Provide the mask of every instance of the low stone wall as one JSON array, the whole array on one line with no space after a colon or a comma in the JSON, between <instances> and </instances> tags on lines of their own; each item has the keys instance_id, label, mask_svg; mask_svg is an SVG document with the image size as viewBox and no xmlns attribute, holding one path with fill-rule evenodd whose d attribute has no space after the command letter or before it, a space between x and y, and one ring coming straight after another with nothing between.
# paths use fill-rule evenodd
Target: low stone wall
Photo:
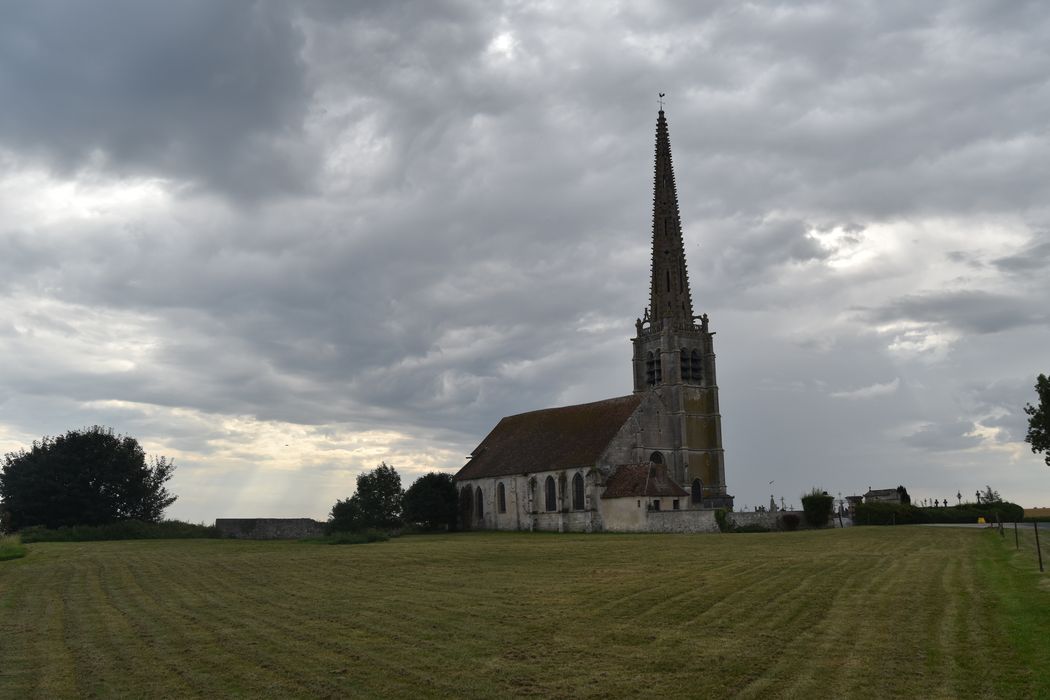
<instances>
[{"instance_id":1,"label":"low stone wall","mask_svg":"<svg viewBox=\"0 0 1050 700\"><path fill-rule=\"evenodd\" d=\"M648 532L676 533L702 533L719 532L719 527L713 510L690 510L648 511L646 521Z\"/></svg>"},{"instance_id":2,"label":"low stone wall","mask_svg":"<svg viewBox=\"0 0 1050 700\"><path fill-rule=\"evenodd\" d=\"M252 518L238 519L226 518L216 520L216 527L224 538L237 538L263 540L286 539L297 539L320 536L324 534L324 523L308 518Z\"/></svg>"},{"instance_id":3,"label":"low stone wall","mask_svg":"<svg viewBox=\"0 0 1050 700\"><path fill-rule=\"evenodd\" d=\"M730 512L726 513L727 520L737 527L757 526L766 528L770 530L783 530L780 519L783 515L790 513L796 515L799 519L798 529L812 529L806 522L803 511L778 511L774 512L767 511L763 512Z\"/></svg>"}]
</instances>

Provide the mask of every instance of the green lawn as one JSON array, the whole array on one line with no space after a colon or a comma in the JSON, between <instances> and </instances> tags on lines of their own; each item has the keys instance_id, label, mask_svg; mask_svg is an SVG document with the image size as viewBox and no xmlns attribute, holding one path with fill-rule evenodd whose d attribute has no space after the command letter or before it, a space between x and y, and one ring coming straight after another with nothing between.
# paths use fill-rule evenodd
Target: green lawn
<instances>
[{"instance_id":1,"label":"green lawn","mask_svg":"<svg viewBox=\"0 0 1050 700\"><path fill-rule=\"evenodd\" d=\"M1032 547L1015 554L1012 531L1006 541L989 531L916 527L857 528L832 531L726 535L622 535L476 534L407 537L369 545L341 546L208 540L30 544L28 557L0 563L0 697L373 696L633 696L670 693L714 697L1050 697L1050 589L1036 567Z\"/></svg>"}]
</instances>

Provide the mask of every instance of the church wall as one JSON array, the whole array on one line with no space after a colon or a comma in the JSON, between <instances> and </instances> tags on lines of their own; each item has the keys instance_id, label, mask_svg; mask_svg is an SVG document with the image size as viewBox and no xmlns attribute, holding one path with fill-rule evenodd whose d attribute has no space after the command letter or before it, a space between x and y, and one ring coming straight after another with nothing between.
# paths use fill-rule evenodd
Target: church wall
<instances>
[{"instance_id":1,"label":"church wall","mask_svg":"<svg viewBox=\"0 0 1050 700\"><path fill-rule=\"evenodd\" d=\"M458 481L457 489L470 488L472 495L480 486L483 496L483 514L481 518L474 517L470 529L516 530L528 531L535 530L590 532L602 530L601 517L596 506L600 489L596 470L582 468ZM571 481L578 472L584 479L584 510L572 510ZM554 477L557 493L556 510L546 511L545 486L547 476ZM504 485L506 496L506 512L499 512L497 494L500 482Z\"/></svg>"}]
</instances>

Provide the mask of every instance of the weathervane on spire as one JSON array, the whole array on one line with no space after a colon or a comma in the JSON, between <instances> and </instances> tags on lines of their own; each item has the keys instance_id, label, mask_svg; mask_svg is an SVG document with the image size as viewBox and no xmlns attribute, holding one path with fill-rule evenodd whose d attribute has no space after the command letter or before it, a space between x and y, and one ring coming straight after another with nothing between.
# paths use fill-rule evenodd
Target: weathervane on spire
<instances>
[{"instance_id":1,"label":"weathervane on spire","mask_svg":"<svg viewBox=\"0 0 1050 700\"><path fill-rule=\"evenodd\" d=\"M660 92L659 95L658 100L659 106L661 111L663 111L664 103L664 98L666 93Z\"/></svg>"}]
</instances>

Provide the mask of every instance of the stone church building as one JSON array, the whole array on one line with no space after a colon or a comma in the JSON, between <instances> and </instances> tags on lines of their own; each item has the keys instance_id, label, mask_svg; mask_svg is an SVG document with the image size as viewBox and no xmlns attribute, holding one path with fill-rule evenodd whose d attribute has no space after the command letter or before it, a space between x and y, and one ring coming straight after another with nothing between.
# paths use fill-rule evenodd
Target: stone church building
<instances>
[{"instance_id":1,"label":"stone church building","mask_svg":"<svg viewBox=\"0 0 1050 700\"><path fill-rule=\"evenodd\" d=\"M591 403L533 411L503 418L472 453L468 463L454 476L460 492L461 522L465 528L519 530L594 531L717 531L713 509L732 506L733 496L727 495L713 341L707 315L695 316L688 278L667 123L663 109L659 110L656 133L650 300L642 318L636 320L632 366L634 393Z\"/></svg>"}]
</instances>

